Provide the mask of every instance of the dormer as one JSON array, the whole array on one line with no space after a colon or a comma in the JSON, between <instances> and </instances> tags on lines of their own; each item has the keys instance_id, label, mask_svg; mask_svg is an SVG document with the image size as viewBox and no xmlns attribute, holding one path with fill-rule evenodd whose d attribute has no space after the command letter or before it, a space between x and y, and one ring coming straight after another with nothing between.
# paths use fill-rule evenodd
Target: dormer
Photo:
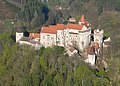
<instances>
[{"instance_id":1,"label":"dormer","mask_svg":"<svg viewBox=\"0 0 120 86\"><path fill-rule=\"evenodd\" d=\"M81 25L85 23L85 18L83 14L80 20L79 21L80 26Z\"/></svg>"},{"instance_id":2,"label":"dormer","mask_svg":"<svg viewBox=\"0 0 120 86\"><path fill-rule=\"evenodd\" d=\"M89 27L91 25L87 22L89 21L86 21L84 16L83 14L80 20L79 21L80 26L81 25L86 25L84 26Z\"/></svg>"}]
</instances>

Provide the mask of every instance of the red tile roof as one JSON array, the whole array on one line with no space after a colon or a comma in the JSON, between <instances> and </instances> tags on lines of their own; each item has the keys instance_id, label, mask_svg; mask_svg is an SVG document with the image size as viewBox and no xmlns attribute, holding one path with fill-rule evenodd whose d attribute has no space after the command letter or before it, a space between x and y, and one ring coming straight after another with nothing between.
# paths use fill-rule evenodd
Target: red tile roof
<instances>
[{"instance_id":1,"label":"red tile roof","mask_svg":"<svg viewBox=\"0 0 120 86\"><path fill-rule=\"evenodd\" d=\"M89 54L93 55L95 51L93 46L89 47L87 49L87 54Z\"/></svg>"},{"instance_id":2,"label":"red tile roof","mask_svg":"<svg viewBox=\"0 0 120 86\"><path fill-rule=\"evenodd\" d=\"M30 33L29 36L31 38L40 38L40 33Z\"/></svg>"},{"instance_id":3,"label":"red tile roof","mask_svg":"<svg viewBox=\"0 0 120 86\"><path fill-rule=\"evenodd\" d=\"M86 21L84 16L83 14L80 20L80 22L85 22Z\"/></svg>"},{"instance_id":4,"label":"red tile roof","mask_svg":"<svg viewBox=\"0 0 120 86\"><path fill-rule=\"evenodd\" d=\"M62 24L58 24L56 25L51 25L47 27L43 27L41 31L43 33L47 33L56 34L57 32L57 30L63 30L67 28L70 29L78 30L82 30L83 26L84 25L76 24L68 24L66 25Z\"/></svg>"},{"instance_id":5,"label":"red tile roof","mask_svg":"<svg viewBox=\"0 0 120 86\"><path fill-rule=\"evenodd\" d=\"M68 24L67 23L66 28L78 30L82 30L83 26L78 24Z\"/></svg>"},{"instance_id":6,"label":"red tile roof","mask_svg":"<svg viewBox=\"0 0 120 86\"><path fill-rule=\"evenodd\" d=\"M58 24L56 25L58 30L64 30L65 29L65 25L63 24Z\"/></svg>"},{"instance_id":7,"label":"red tile roof","mask_svg":"<svg viewBox=\"0 0 120 86\"><path fill-rule=\"evenodd\" d=\"M48 27L43 27L41 31L42 33L46 33L55 34L57 33L57 27L55 26L50 26Z\"/></svg>"},{"instance_id":8,"label":"red tile roof","mask_svg":"<svg viewBox=\"0 0 120 86\"><path fill-rule=\"evenodd\" d=\"M70 29L78 30L82 30L84 24L86 27L89 27L89 24L85 19L83 14L80 20L81 24L82 25L78 24L69 24L65 25L63 24L51 25L47 27L43 27L41 31L42 33L46 33L55 34L57 33L57 30L63 30L67 28Z\"/></svg>"},{"instance_id":9,"label":"red tile roof","mask_svg":"<svg viewBox=\"0 0 120 86\"><path fill-rule=\"evenodd\" d=\"M82 25L86 25L84 26L89 27L91 25L87 22L89 21L85 21Z\"/></svg>"},{"instance_id":10,"label":"red tile roof","mask_svg":"<svg viewBox=\"0 0 120 86\"><path fill-rule=\"evenodd\" d=\"M89 27L89 25L88 21L86 21L84 16L83 14L79 22L81 22L81 25L86 25L84 26Z\"/></svg>"}]
</instances>

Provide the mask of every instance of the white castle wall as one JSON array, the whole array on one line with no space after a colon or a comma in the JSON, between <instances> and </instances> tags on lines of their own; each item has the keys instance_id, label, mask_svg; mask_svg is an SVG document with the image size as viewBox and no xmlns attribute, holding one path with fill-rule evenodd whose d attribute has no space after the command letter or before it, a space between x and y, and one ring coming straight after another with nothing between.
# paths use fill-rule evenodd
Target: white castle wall
<instances>
[{"instance_id":1,"label":"white castle wall","mask_svg":"<svg viewBox=\"0 0 120 86\"><path fill-rule=\"evenodd\" d=\"M64 32L64 40L65 48L69 43L69 29L65 29Z\"/></svg>"},{"instance_id":2,"label":"white castle wall","mask_svg":"<svg viewBox=\"0 0 120 86\"><path fill-rule=\"evenodd\" d=\"M91 28L89 28L83 27L83 30L81 31L79 31L79 43L78 41L80 50L82 50L87 47L89 46L90 42L90 40Z\"/></svg>"},{"instance_id":3,"label":"white castle wall","mask_svg":"<svg viewBox=\"0 0 120 86\"><path fill-rule=\"evenodd\" d=\"M104 31L102 29L101 32L98 28L97 30L94 30L94 42L97 42L100 46L102 44L103 40L103 35Z\"/></svg>"},{"instance_id":4,"label":"white castle wall","mask_svg":"<svg viewBox=\"0 0 120 86\"><path fill-rule=\"evenodd\" d=\"M90 65L95 65L95 54L93 55L88 54L88 58L84 61L86 62L92 64Z\"/></svg>"},{"instance_id":5,"label":"white castle wall","mask_svg":"<svg viewBox=\"0 0 120 86\"><path fill-rule=\"evenodd\" d=\"M64 30L57 30L57 45L59 46L63 46L64 48L64 38L65 40L64 35Z\"/></svg>"},{"instance_id":6,"label":"white castle wall","mask_svg":"<svg viewBox=\"0 0 120 86\"><path fill-rule=\"evenodd\" d=\"M43 33L41 33L41 44L46 47L49 46L58 44L56 45L61 46L65 47L69 44L71 44L76 47L77 47L81 50L82 50L88 46L90 42L90 40L91 28L86 28L88 27L83 26L82 30L76 30L68 28L67 28L63 30L57 30L57 34Z\"/></svg>"},{"instance_id":7,"label":"white castle wall","mask_svg":"<svg viewBox=\"0 0 120 86\"><path fill-rule=\"evenodd\" d=\"M16 40L17 44L18 42L24 35L24 33L22 32L16 32Z\"/></svg>"},{"instance_id":8,"label":"white castle wall","mask_svg":"<svg viewBox=\"0 0 120 86\"><path fill-rule=\"evenodd\" d=\"M54 45L56 45L56 34L43 33L41 33L41 38L40 43L41 41L42 46L46 47Z\"/></svg>"},{"instance_id":9,"label":"white castle wall","mask_svg":"<svg viewBox=\"0 0 120 86\"><path fill-rule=\"evenodd\" d=\"M79 41L78 37L78 33L69 33L69 43L73 43L71 44L75 47L78 47L78 41Z\"/></svg>"}]
</instances>

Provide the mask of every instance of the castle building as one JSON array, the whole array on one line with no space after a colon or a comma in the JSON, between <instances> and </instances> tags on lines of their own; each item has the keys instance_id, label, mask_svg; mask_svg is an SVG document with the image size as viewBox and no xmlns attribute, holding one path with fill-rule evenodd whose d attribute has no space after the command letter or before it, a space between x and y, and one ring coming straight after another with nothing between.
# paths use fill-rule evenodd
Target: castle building
<instances>
[{"instance_id":1,"label":"castle building","mask_svg":"<svg viewBox=\"0 0 120 86\"><path fill-rule=\"evenodd\" d=\"M83 14L79 22L79 24L69 24L65 25L63 24L59 24L51 26L46 27L42 27L42 29L40 35L40 39L41 37L40 41L41 45L44 45L42 46L46 47L53 45L57 45L60 46L65 47L69 44L73 45L74 46L75 46L81 50L85 49L84 48L89 46L90 42L90 40L91 28L89 24L85 19Z\"/></svg>"},{"instance_id":2,"label":"castle building","mask_svg":"<svg viewBox=\"0 0 120 86\"><path fill-rule=\"evenodd\" d=\"M73 45L73 46L78 48L79 50L83 51L83 49L89 46L90 42L91 28L89 23L85 20L84 15L82 15L81 20L80 18L79 24L70 24L70 23L66 25L63 24L51 25L47 27L43 27L41 28L41 32L39 33L30 33L28 38L25 38L23 32L21 31L17 31L16 34L16 42L19 43L23 43L23 40L20 39L28 39L27 40L28 42L32 40L33 41L35 41L35 43L39 43L38 42L42 45L40 46L46 47L53 46L51 45L56 45L64 47L67 47L69 45ZM24 41L24 43L26 43L25 40Z\"/></svg>"},{"instance_id":3,"label":"castle building","mask_svg":"<svg viewBox=\"0 0 120 86\"><path fill-rule=\"evenodd\" d=\"M104 31L102 29L101 31L97 29L98 30L94 30L93 36L94 40L92 44L91 37L91 32L92 28L91 28L89 23L85 19L84 15L83 14L81 18L78 23L79 24L75 24L69 23L67 25L63 24L50 25L46 27L45 26L40 29L42 30L38 33L29 33L29 36L27 37L25 37L23 31L20 29L19 28L17 32L16 30L16 42L22 45L23 44L31 45L33 47L37 50L41 48L39 47L50 47L54 45L61 46L65 48L68 52L69 56L74 55L76 53L78 53L78 50L87 54L84 56L87 57L85 61L92 64L93 66L95 63L95 56L99 54L100 50L101 45L102 47L103 39L103 35Z\"/></svg>"},{"instance_id":4,"label":"castle building","mask_svg":"<svg viewBox=\"0 0 120 86\"><path fill-rule=\"evenodd\" d=\"M98 28L97 30L94 30L94 42L97 42L101 47L101 45L103 41L103 35L104 31L102 29L101 32Z\"/></svg>"},{"instance_id":5,"label":"castle building","mask_svg":"<svg viewBox=\"0 0 120 86\"><path fill-rule=\"evenodd\" d=\"M21 28L17 28L16 33L16 43L19 43L19 40L24 37L24 34L22 29Z\"/></svg>"}]
</instances>

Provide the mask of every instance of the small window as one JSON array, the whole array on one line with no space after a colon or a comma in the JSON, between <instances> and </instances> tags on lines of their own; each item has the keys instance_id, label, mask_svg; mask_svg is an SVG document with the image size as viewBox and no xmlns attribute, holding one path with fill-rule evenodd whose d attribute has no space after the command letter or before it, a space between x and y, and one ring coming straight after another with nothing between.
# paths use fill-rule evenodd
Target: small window
<instances>
[{"instance_id":1,"label":"small window","mask_svg":"<svg viewBox=\"0 0 120 86\"><path fill-rule=\"evenodd\" d=\"M50 36L47 36L47 39L50 39Z\"/></svg>"},{"instance_id":2,"label":"small window","mask_svg":"<svg viewBox=\"0 0 120 86\"><path fill-rule=\"evenodd\" d=\"M45 36L43 36L43 39L45 39Z\"/></svg>"}]
</instances>

